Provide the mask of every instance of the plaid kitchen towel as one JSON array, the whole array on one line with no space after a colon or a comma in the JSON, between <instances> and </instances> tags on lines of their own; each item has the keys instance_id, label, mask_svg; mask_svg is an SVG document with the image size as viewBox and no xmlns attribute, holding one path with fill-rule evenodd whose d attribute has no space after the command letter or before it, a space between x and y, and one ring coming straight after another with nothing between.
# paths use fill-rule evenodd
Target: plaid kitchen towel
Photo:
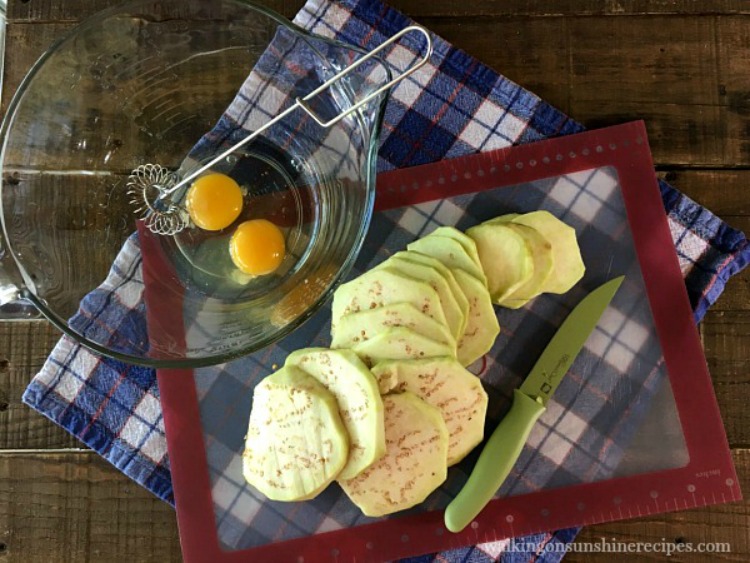
<instances>
[{"instance_id":1,"label":"plaid kitchen towel","mask_svg":"<svg viewBox=\"0 0 750 563\"><path fill-rule=\"evenodd\" d=\"M385 118L378 164L380 171L426 163L445 158L582 131L582 127L538 98L436 37L432 63L392 91ZM173 502L158 391L153 371L97 356L66 339L62 339L23 397L26 402L81 439L138 482L169 502ZM727 279L748 263L750 252L745 237L672 188L661 183L663 198L697 322L720 294ZM104 330L114 339L124 331L133 331L147 347L137 238L131 238L123 250L104 285L82 303L81 311L70 323L85 330ZM311 0L296 18L297 23L311 31L371 49L406 25L408 20L396 11L376 1L334 2ZM203 412L210 412L217 380L233 381L232 372L240 368L231 364L220 368L199 370L196 376ZM504 543L495 543L442 554L450 559L487 560L520 556L527 561L529 554L503 553ZM230 483L223 490L227 498L216 499L228 516L224 519L231 535L232 517L241 522L240 494L229 493L234 485ZM524 540L529 543L570 542L575 534L571 529ZM230 111L208 138L213 143L222 128L238 129ZM404 61L415 55L396 46L389 55L389 61ZM539 547L540 559L547 561L559 559L560 555ZM299 332L301 338L312 337L309 322ZM248 392L238 384L237 393ZM225 470L231 460L220 464ZM369 245L366 252L378 250Z\"/></svg>"}]
</instances>

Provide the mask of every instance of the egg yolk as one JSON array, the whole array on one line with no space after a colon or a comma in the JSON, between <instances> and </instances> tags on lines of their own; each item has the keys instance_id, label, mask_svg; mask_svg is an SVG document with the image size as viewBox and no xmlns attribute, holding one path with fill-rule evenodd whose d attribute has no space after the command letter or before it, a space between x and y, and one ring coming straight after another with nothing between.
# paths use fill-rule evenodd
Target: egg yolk
<instances>
[{"instance_id":1,"label":"egg yolk","mask_svg":"<svg viewBox=\"0 0 750 563\"><path fill-rule=\"evenodd\" d=\"M243 194L237 182L229 176L218 173L211 173L199 178L193 183L188 192L186 204L189 215L195 225L204 230L217 231L225 228L232 224L240 214L243 203Z\"/></svg>"},{"instance_id":2,"label":"egg yolk","mask_svg":"<svg viewBox=\"0 0 750 563\"><path fill-rule=\"evenodd\" d=\"M241 223L233 235L230 242L230 255L237 268L246 274L255 275L263 275L272 273L279 267L285 257L285 242L283 233L276 225L265 219L255 219Z\"/></svg>"}]
</instances>

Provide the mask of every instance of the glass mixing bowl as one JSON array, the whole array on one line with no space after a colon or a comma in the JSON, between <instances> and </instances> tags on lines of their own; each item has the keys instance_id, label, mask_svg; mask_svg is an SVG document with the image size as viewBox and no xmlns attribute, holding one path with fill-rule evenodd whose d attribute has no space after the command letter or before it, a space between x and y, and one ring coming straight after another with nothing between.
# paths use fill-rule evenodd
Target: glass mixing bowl
<instances>
[{"instance_id":1,"label":"glass mixing bowl","mask_svg":"<svg viewBox=\"0 0 750 563\"><path fill-rule=\"evenodd\" d=\"M252 352L284 336L316 311L351 268L368 226L374 200L375 156L385 92L329 128L319 126L306 112L294 111L245 146L215 164L211 169L232 176L243 188L244 206L240 218L223 231L208 232L191 225L175 236L154 235L140 224L126 187L130 171L146 163L160 164L183 178L364 55L362 51L307 32L264 8L243 0L137 0L94 15L49 49L31 69L11 102L2 127L2 271L0 292L4 314L25 315L28 302L62 331L93 350L129 362L160 367L197 366L218 363ZM230 259L228 240L239 221L264 217L283 229L288 250L282 266L271 275L253 277L242 274ZM310 103L323 118L341 113L391 80L387 67L373 57ZM121 313L122 319L100 318L90 313L102 309ZM146 333L142 299L144 278L149 325ZM185 191L177 190L172 201L184 207ZM91 307L77 312L83 298Z\"/></svg>"}]
</instances>

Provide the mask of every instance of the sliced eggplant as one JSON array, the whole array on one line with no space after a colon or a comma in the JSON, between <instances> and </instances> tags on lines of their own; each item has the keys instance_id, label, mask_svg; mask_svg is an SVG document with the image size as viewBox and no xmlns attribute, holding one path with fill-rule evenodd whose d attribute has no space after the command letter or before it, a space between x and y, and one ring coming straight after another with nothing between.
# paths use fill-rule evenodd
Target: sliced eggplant
<instances>
[{"instance_id":1,"label":"sliced eggplant","mask_svg":"<svg viewBox=\"0 0 750 563\"><path fill-rule=\"evenodd\" d=\"M553 261L550 243L534 229L525 225L512 222L507 224L509 228L514 230L524 238L530 248L533 262L533 274L527 281L501 300L498 304L511 309L517 309L523 306L541 293L553 270Z\"/></svg>"},{"instance_id":2,"label":"sliced eggplant","mask_svg":"<svg viewBox=\"0 0 750 563\"><path fill-rule=\"evenodd\" d=\"M339 319L346 315L395 303L410 303L426 315L447 326L447 322L437 292L425 282L405 276L387 267L381 267L370 271L339 287L334 293L332 308L332 323L331 328L332 336L335 337Z\"/></svg>"},{"instance_id":3,"label":"sliced eggplant","mask_svg":"<svg viewBox=\"0 0 750 563\"><path fill-rule=\"evenodd\" d=\"M323 384L336 399L340 415L349 437L349 456L346 464L340 474L340 478L352 478L382 456L385 451L385 445L383 419L383 406L376 378L352 350L330 350L326 348L308 348L295 351L287 357L285 365L297 367Z\"/></svg>"},{"instance_id":4,"label":"sliced eggplant","mask_svg":"<svg viewBox=\"0 0 750 563\"><path fill-rule=\"evenodd\" d=\"M446 343L452 346L455 354L455 341L447 326L429 317L420 311L410 303L396 303L385 306L349 314L339 319L337 329L332 341L331 348L337 349L344 348L351 348L390 328L397 327L406 327L423 336L435 341Z\"/></svg>"},{"instance_id":5,"label":"sliced eggplant","mask_svg":"<svg viewBox=\"0 0 750 563\"><path fill-rule=\"evenodd\" d=\"M394 327L381 332L369 339L358 344L353 347L354 352L370 366L380 361L390 359L418 359L439 356L454 356L456 347L451 343L441 342L433 340L405 327Z\"/></svg>"},{"instance_id":6,"label":"sliced eggplant","mask_svg":"<svg viewBox=\"0 0 750 563\"><path fill-rule=\"evenodd\" d=\"M440 236L456 240L460 244L475 263L475 264L481 268L481 264L475 242L468 235L452 226L441 226L434 230L429 236Z\"/></svg>"},{"instance_id":7,"label":"sliced eggplant","mask_svg":"<svg viewBox=\"0 0 750 563\"><path fill-rule=\"evenodd\" d=\"M584 275L585 269L577 239L575 230L547 211L540 210L513 218L513 222L530 227L536 230L550 243L553 263L552 273L546 281L542 288L543 292L562 294L570 290Z\"/></svg>"},{"instance_id":8,"label":"sliced eggplant","mask_svg":"<svg viewBox=\"0 0 750 563\"><path fill-rule=\"evenodd\" d=\"M452 466L460 461L483 440L488 397L479 378L465 369L455 358L444 357L423 360L391 361L379 363L373 367L373 373L378 377L390 377L397 381L394 392L410 391L414 393L429 404L439 409L449 431L449 443L447 457L448 466Z\"/></svg>"},{"instance_id":9,"label":"sliced eggplant","mask_svg":"<svg viewBox=\"0 0 750 563\"><path fill-rule=\"evenodd\" d=\"M255 387L244 451L242 457L244 479L271 500L293 501L313 498L337 477L347 462L349 451L348 435L340 416L336 399L319 381L294 366L287 366L266 377Z\"/></svg>"},{"instance_id":10,"label":"sliced eggplant","mask_svg":"<svg viewBox=\"0 0 750 563\"><path fill-rule=\"evenodd\" d=\"M488 289L483 283L463 270L457 269L452 271L457 282L461 287L469 302L469 312L466 329L457 346L457 357L462 365L468 366L490 351L500 331L500 327Z\"/></svg>"},{"instance_id":11,"label":"sliced eggplant","mask_svg":"<svg viewBox=\"0 0 750 563\"><path fill-rule=\"evenodd\" d=\"M531 249L522 235L504 223L484 223L468 230L467 234L476 242L482 266L487 278L487 284L494 303L498 303L528 281L533 276L533 261Z\"/></svg>"},{"instance_id":12,"label":"sliced eggplant","mask_svg":"<svg viewBox=\"0 0 750 563\"><path fill-rule=\"evenodd\" d=\"M438 260L449 268L459 268L466 271L486 284L486 277L483 268L483 263L481 266L476 263L465 249L460 242L449 237L434 235L428 235L407 245L408 250L416 252L430 256Z\"/></svg>"},{"instance_id":13,"label":"sliced eggplant","mask_svg":"<svg viewBox=\"0 0 750 563\"><path fill-rule=\"evenodd\" d=\"M425 402L412 392L384 396L386 452L382 458L353 479L338 481L341 487L354 504L367 516L378 517L410 508L420 503L446 480L447 472L448 431L439 410Z\"/></svg>"},{"instance_id":14,"label":"sliced eggplant","mask_svg":"<svg viewBox=\"0 0 750 563\"><path fill-rule=\"evenodd\" d=\"M468 305L463 294L459 293L461 302L454 292L454 288L442 273L430 265L414 260L405 259L404 253L398 253L384 262L379 268L386 267L405 276L428 283L437 293L449 328L455 340L459 339L465 330ZM451 275L451 280L455 282Z\"/></svg>"}]
</instances>

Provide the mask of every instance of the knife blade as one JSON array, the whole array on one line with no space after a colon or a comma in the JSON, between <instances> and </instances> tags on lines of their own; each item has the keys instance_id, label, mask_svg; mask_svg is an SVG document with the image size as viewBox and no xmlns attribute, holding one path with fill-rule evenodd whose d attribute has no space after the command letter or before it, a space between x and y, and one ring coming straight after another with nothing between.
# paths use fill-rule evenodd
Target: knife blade
<instances>
[{"instance_id":1,"label":"knife blade","mask_svg":"<svg viewBox=\"0 0 750 563\"><path fill-rule=\"evenodd\" d=\"M546 409L546 405L567 372L622 283L624 275L605 283L587 295L573 310L559 328L520 387L515 390L510 410L492 433L483 450L465 485L445 510L444 520L446 528L453 532L460 532L479 514L504 482L518 458L536 421Z\"/></svg>"}]
</instances>

